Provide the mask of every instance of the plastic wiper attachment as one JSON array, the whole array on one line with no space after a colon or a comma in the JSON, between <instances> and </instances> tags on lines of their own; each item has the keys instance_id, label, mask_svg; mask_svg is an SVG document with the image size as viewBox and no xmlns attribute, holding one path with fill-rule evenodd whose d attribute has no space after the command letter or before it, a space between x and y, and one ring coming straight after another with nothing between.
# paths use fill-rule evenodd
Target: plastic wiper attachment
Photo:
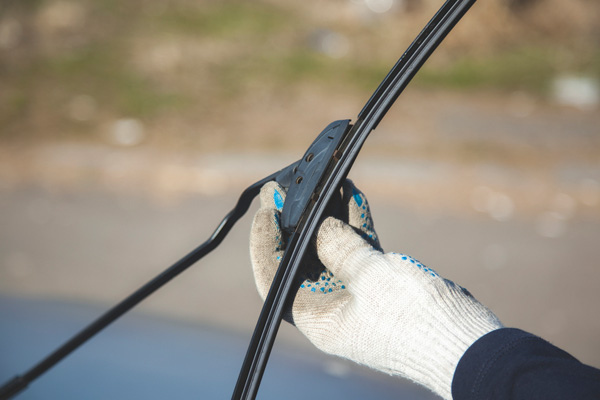
<instances>
[{"instance_id":1,"label":"plastic wiper attachment","mask_svg":"<svg viewBox=\"0 0 600 400\"><path fill-rule=\"evenodd\" d=\"M350 126L350 120L341 120L329 124L317 137L293 171L293 176L289 185L283 184L278 180L287 190L286 198L281 215L281 227L285 234L291 235L298 225L310 202L314 203L318 194L317 187L321 180L326 169L337 154L335 154Z\"/></svg>"}]
</instances>

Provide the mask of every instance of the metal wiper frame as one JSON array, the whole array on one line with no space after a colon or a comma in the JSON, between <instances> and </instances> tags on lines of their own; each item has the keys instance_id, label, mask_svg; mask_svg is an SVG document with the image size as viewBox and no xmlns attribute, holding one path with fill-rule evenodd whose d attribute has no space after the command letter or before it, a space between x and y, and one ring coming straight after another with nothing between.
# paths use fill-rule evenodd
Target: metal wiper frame
<instances>
[{"instance_id":1,"label":"metal wiper frame","mask_svg":"<svg viewBox=\"0 0 600 400\"><path fill-rule=\"evenodd\" d=\"M0 387L0 399L7 399L19 393L38 377L48 370L89 339L218 246L239 218L245 214L254 198L265 183L275 180L289 190L282 215L282 227L289 235L285 252L264 304L254 332L232 396L234 400L255 398L285 309L290 306L294 280L300 269L304 255L329 203L349 172L366 138L374 130L405 87L436 48L476 0L447 0L412 43L381 83L359 114L355 123L351 125L349 120L336 121L328 126L313 143L302 159L248 187L241 195L235 207L222 221L208 240L105 313L24 374L15 377Z\"/></svg>"}]
</instances>

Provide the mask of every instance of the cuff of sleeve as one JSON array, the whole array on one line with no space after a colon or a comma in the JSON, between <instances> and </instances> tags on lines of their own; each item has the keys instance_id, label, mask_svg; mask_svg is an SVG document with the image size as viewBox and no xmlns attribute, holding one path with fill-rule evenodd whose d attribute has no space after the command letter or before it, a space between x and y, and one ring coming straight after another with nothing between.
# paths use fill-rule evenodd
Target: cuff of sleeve
<instances>
[{"instance_id":1,"label":"cuff of sleeve","mask_svg":"<svg viewBox=\"0 0 600 400\"><path fill-rule=\"evenodd\" d=\"M453 398L470 400L487 398L495 391L494 387L501 387L507 383L502 381L509 379L510 371L504 368L508 365L514 365L515 358L519 353L518 348L525 343L538 342L548 344L543 339L519 329L503 328L491 332L483 336L470 346L460 360L455 371L452 384L452 390Z\"/></svg>"}]
</instances>

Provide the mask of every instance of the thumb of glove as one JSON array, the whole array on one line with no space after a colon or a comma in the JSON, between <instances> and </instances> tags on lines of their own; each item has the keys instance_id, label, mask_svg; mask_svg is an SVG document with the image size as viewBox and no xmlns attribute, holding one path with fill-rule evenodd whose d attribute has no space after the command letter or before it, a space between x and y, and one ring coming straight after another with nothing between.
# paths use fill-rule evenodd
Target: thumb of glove
<instances>
[{"instance_id":1,"label":"thumb of glove","mask_svg":"<svg viewBox=\"0 0 600 400\"><path fill-rule=\"evenodd\" d=\"M260 296L264 300L267 295L285 249L284 237L280 227L279 221L282 208L285 201L286 192L280 185L275 182L267 182L260 191L260 207L255 215L251 229L250 244L250 253L255 281Z\"/></svg>"}]
</instances>

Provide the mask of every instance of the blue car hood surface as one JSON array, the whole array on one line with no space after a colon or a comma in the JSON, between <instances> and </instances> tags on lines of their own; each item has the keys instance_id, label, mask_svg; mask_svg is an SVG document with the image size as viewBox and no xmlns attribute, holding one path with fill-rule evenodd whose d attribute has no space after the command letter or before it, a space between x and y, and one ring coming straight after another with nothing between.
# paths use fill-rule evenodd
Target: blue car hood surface
<instances>
[{"instance_id":1,"label":"blue car hood surface","mask_svg":"<svg viewBox=\"0 0 600 400\"><path fill-rule=\"evenodd\" d=\"M227 399L231 396L249 339L245 335L219 330L215 328L162 318L137 312L133 312L114 323L21 392L15 399L86 399ZM318 398L343 399L408 399L421 400L438 398L426 390L400 379L370 372L325 355L310 354L276 343L258 395L259 399L305 399ZM0 383L26 371L101 313L104 309L93 305L50 300L0 296Z\"/></svg>"}]
</instances>

